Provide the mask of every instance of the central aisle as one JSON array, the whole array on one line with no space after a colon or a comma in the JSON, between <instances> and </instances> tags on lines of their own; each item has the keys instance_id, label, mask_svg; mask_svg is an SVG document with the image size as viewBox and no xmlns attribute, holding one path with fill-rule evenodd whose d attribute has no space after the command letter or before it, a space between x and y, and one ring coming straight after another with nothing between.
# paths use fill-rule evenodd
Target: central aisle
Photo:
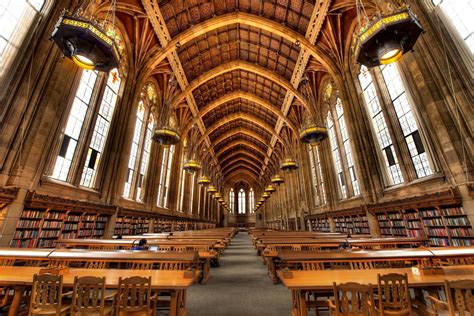
<instances>
[{"instance_id":1,"label":"central aisle","mask_svg":"<svg viewBox=\"0 0 474 316\"><path fill-rule=\"evenodd\" d=\"M233 238L229 247L221 258L221 266L217 268L212 268L208 284L204 285L197 284L189 288L187 299L188 315L193 316L199 316L203 315L210 316L235 316L239 315L252 316L280 315L285 316L290 315L291 305L291 296L290 291L280 284L274 286L267 275L266 266L262 264L261 258L257 256L248 234L241 232Z\"/></svg>"}]
</instances>

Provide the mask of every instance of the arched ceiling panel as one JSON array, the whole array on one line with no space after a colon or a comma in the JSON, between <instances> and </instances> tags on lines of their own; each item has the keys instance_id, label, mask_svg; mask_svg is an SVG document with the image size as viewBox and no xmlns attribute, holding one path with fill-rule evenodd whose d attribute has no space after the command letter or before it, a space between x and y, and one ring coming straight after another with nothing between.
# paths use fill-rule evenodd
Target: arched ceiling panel
<instances>
[{"instance_id":1,"label":"arched ceiling panel","mask_svg":"<svg viewBox=\"0 0 474 316\"><path fill-rule=\"evenodd\" d=\"M300 48L293 43L281 37L270 32L246 25L233 24L216 29L197 37L179 48L178 53L188 79L191 80L219 65L235 60L241 60L257 64L270 70L290 80L299 54Z\"/></svg>"},{"instance_id":2,"label":"arched ceiling panel","mask_svg":"<svg viewBox=\"0 0 474 316\"><path fill-rule=\"evenodd\" d=\"M251 73L247 71L239 69L224 73L216 77L209 80L192 91L200 110L203 108L209 103L215 100L225 94L236 91L241 91L254 94L259 97L266 100L278 108L281 108L286 91L282 86L275 82L259 75L255 73Z\"/></svg>"},{"instance_id":3,"label":"arched ceiling panel","mask_svg":"<svg viewBox=\"0 0 474 316\"><path fill-rule=\"evenodd\" d=\"M265 156L267 156L268 147L263 144L258 140L246 134L240 133L232 135L223 141L217 144L213 144L214 151L218 157L220 153L225 150L230 146L236 143L244 143L249 145L260 152L264 153Z\"/></svg>"},{"instance_id":4,"label":"arched ceiling panel","mask_svg":"<svg viewBox=\"0 0 474 316\"><path fill-rule=\"evenodd\" d=\"M242 155L247 157L251 157L251 158L259 167L260 169L263 165L263 162L265 155L262 154L255 151L252 151L249 147L242 145L237 145L239 146L234 146L234 147L225 151L222 156L220 160L221 166L223 166L227 163L229 159L238 155Z\"/></svg>"},{"instance_id":5,"label":"arched ceiling panel","mask_svg":"<svg viewBox=\"0 0 474 316\"><path fill-rule=\"evenodd\" d=\"M251 122L246 120L241 119L239 120L235 120L228 122L220 127L220 128L209 135L210 139L213 144L218 143L218 139L223 135L229 135L229 133L235 133L241 128L251 131L261 136L261 138L265 140L265 143L269 144L273 135L263 128Z\"/></svg>"},{"instance_id":6,"label":"arched ceiling panel","mask_svg":"<svg viewBox=\"0 0 474 316\"><path fill-rule=\"evenodd\" d=\"M220 120L229 115L235 113L241 112L254 115L265 121L270 125L275 126L277 122L278 117L272 112L255 103L256 102L251 102L245 99L235 99L220 106L212 111L208 112L203 118L203 121L206 127L211 126L215 121Z\"/></svg>"},{"instance_id":7,"label":"arched ceiling panel","mask_svg":"<svg viewBox=\"0 0 474 316\"><path fill-rule=\"evenodd\" d=\"M209 20L216 16L238 11L250 13L270 19L287 26L303 35L305 35L314 7L314 1L305 1L283 0L274 1L250 0L229 1L221 0L195 1L171 0L167 1L159 1L160 9L167 27L172 37L197 24Z\"/></svg>"}]
</instances>

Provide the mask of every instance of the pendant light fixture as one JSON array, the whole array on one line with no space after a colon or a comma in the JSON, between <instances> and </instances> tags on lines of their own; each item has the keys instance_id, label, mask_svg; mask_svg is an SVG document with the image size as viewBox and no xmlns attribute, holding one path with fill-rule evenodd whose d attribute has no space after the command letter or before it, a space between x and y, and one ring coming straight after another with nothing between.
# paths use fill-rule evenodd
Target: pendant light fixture
<instances>
[{"instance_id":1,"label":"pendant light fixture","mask_svg":"<svg viewBox=\"0 0 474 316\"><path fill-rule=\"evenodd\" d=\"M197 157L197 147L199 131L196 126L193 126L189 132L188 142L187 143L186 149L187 155L186 153L187 161L186 160L183 166L183 169L187 171L189 173L194 173L200 170L201 169L201 165L198 160Z\"/></svg>"},{"instance_id":2,"label":"pendant light fixture","mask_svg":"<svg viewBox=\"0 0 474 316\"><path fill-rule=\"evenodd\" d=\"M312 117L310 112L301 110L298 116L300 121L301 127L299 138L303 143L308 143L312 145L315 145L319 143L328 138L328 130L322 122L320 115L317 114L322 111L316 111L316 117ZM305 97L313 108L316 109L317 105L316 95L313 91L311 83L309 77L309 73L303 77L300 84L302 93Z\"/></svg>"},{"instance_id":3,"label":"pendant light fixture","mask_svg":"<svg viewBox=\"0 0 474 316\"><path fill-rule=\"evenodd\" d=\"M270 194L276 191L276 188L271 185L269 185L265 188L265 192L270 193Z\"/></svg>"},{"instance_id":4,"label":"pendant light fixture","mask_svg":"<svg viewBox=\"0 0 474 316\"><path fill-rule=\"evenodd\" d=\"M401 6L387 4L387 13L383 13L378 6L375 14L370 20L363 4L362 0L356 0L357 14L359 27L359 31L355 48L355 54L357 62L364 65L369 68L398 61L404 54L412 49L418 38L424 30L416 16L409 7L405 5Z\"/></svg>"},{"instance_id":5,"label":"pendant light fixture","mask_svg":"<svg viewBox=\"0 0 474 316\"><path fill-rule=\"evenodd\" d=\"M275 176L270 179L272 180L270 180L272 184L274 184L278 186L283 183L284 183L284 179L278 174L275 175Z\"/></svg>"},{"instance_id":6,"label":"pendant light fixture","mask_svg":"<svg viewBox=\"0 0 474 316\"><path fill-rule=\"evenodd\" d=\"M52 33L51 38L61 51L65 57L72 59L78 66L84 69L108 72L120 65L120 55L113 35L113 31L107 33L105 30L108 25L114 30L115 26L115 16L116 0L111 0L111 8L107 14L111 16L111 22L105 20L101 23L96 21L94 16L85 17L83 6L79 7L72 15L68 14L66 10L63 11ZM91 1L84 3L86 10Z\"/></svg>"},{"instance_id":7,"label":"pendant light fixture","mask_svg":"<svg viewBox=\"0 0 474 316\"><path fill-rule=\"evenodd\" d=\"M209 185L211 181L209 177L205 174L210 174L208 173L209 171L209 156L208 152L204 147L202 150L203 154L202 163L201 175L198 179L198 184L205 187Z\"/></svg>"},{"instance_id":8,"label":"pendant light fixture","mask_svg":"<svg viewBox=\"0 0 474 316\"><path fill-rule=\"evenodd\" d=\"M158 118L157 123L155 127L153 138L154 140L164 147L168 147L177 144L180 140L180 136L176 128L176 124L172 118L172 112L171 105L173 100L177 93L177 82L173 75L165 83L166 86L165 91L161 99L161 108L158 114Z\"/></svg>"},{"instance_id":9,"label":"pendant light fixture","mask_svg":"<svg viewBox=\"0 0 474 316\"><path fill-rule=\"evenodd\" d=\"M297 142L293 136L294 135L286 125L282 129L282 137L285 142L284 147L284 151L286 152L285 157L280 165L280 169L286 172L291 172L299 168L297 161L293 157L293 155L296 151L296 146Z\"/></svg>"}]
</instances>

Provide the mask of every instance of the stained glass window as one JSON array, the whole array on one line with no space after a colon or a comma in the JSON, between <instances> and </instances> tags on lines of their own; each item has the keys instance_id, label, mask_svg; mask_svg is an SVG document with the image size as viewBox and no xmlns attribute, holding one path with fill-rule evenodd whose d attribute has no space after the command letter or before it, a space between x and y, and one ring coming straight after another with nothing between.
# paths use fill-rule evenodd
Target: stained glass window
<instances>
[{"instance_id":1,"label":"stained glass window","mask_svg":"<svg viewBox=\"0 0 474 316\"><path fill-rule=\"evenodd\" d=\"M455 29L466 44L471 54L474 54L474 24L472 21L474 14L474 5L473 1L465 0L435 0L434 3L440 7L443 12L451 22Z\"/></svg>"},{"instance_id":2,"label":"stained glass window","mask_svg":"<svg viewBox=\"0 0 474 316\"><path fill-rule=\"evenodd\" d=\"M252 187L249 192L249 208L253 213L254 209L254 192Z\"/></svg>"},{"instance_id":3,"label":"stained glass window","mask_svg":"<svg viewBox=\"0 0 474 316\"><path fill-rule=\"evenodd\" d=\"M235 202L235 196L234 191L232 188L229 193L229 203L231 212L235 212L234 206Z\"/></svg>"},{"instance_id":4,"label":"stained glass window","mask_svg":"<svg viewBox=\"0 0 474 316\"><path fill-rule=\"evenodd\" d=\"M245 210L246 196L245 191L242 189L240 189L238 195L238 213L241 214L245 214Z\"/></svg>"},{"instance_id":5,"label":"stained glass window","mask_svg":"<svg viewBox=\"0 0 474 316\"><path fill-rule=\"evenodd\" d=\"M334 123L332 117L331 112L328 112L327 119L327 125L330 143L333 158L337 177L338 185L339 183L340 194L343 199L347 198L347 192L346 185L343 172L341 157L338 145L338 143Z\"/></svg>"}]
</instances>

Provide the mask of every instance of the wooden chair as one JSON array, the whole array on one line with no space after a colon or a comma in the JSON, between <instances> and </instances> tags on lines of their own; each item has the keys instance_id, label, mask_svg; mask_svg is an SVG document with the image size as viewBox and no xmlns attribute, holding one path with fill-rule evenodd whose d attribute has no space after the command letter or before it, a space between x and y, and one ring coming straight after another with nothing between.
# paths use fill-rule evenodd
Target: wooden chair
<instances>
[{"instance_id":1,"label":"wooden chair","mask_svg":"<svg viewBox=\"0 0 474 316\"><path fill-rule=\"evenodd\" d=\"M84 268L89 269L107 269L109 265L109 263L105 261L88 261L84 263Z\"/></svg>"},{"instance_id":2,"label":"wooden chair","mask_svg":"<svg viewBox=\"0 0 474 316\"><path fill-rule=\"evenodd\" d=\"M122 316L129 315L138 316L144 315L148 316L150 315L155 316L156 314L157 296L151 292L151 277L145 278L137 276L123 279L119 277L118 291L115 298L115 316Z\"/></svg>"},{"instance_id":3,"label":"wooden chair","mask_svg":"<svg viewBox=\"0 0 474 316\"><path fill-rule=\"evenodd\" d=\"M350 268L353 270L374 269L374 262L372 261L351 261L350 264Z\"/></svg>"},{"instance_id":4,"label":"wooden chair","mask_svg":"<svg viewBox=\"0 0 474 316\"><path fill-rule=\"evenodd\" d=\"M337 285L333 283L334 300L328 300L328 303L331 315L342 316L372 316L377 315L375 307L374 298L371 284L365 285L353 282L350 282Z\"/></svg>"},{"instance_id":5,"label":"wooden chair","mask_svg":"<svg viewBox=\"0 0 474 316\"><path fill-rule=\"evenodd\" d=\"M378 310L380 316L393 315L413 315L411 304L410 294L408 284L407 274L389 273L391 274L382 275L378 274Z\"/></svg>"},{"instance_id":6,"label":"wooden chair","mask_svg":"<svg viewBox=\"0 0 474 316\"><path fill-rule=\"evenodd\" d=\"M113 311L113 307L105 304L105 301L114 297L116 293L106 296L105 285L105 277L100 278L96 277L82 277L80 278L76 276L74 280L74 285L72 297L71 316L99 316L112 315Z\"/></svg>"},{"instance_id":7,"label":"wooden chair","mask_svg":"<svg viewBox=\"0 0 474 316\"><path fill-rule=\"evenodd\" d=\"M33 278L33 285L29 310L28 314L29 316L36 315L66 315L70 309L70 305L66 305L62 303L62 298L72 293L63 293L63 279L61 275L44 274L40 275L35 274Z\"/></svg>"},{"instance_id":8,"label":"wooden chair","mask_svg":"<svg viewBox=\"0 0 474 316\"><path fill-rule=\"evenodd\" d=\"M474 315L474 280L459 280L457 281L445 281L445 291L447 302L441 301L441 300L430 295L428 298L432 305L433 310L429 310L429 313L433 315L466 316L470 316Z\"/></svg>"}]
</instances>

